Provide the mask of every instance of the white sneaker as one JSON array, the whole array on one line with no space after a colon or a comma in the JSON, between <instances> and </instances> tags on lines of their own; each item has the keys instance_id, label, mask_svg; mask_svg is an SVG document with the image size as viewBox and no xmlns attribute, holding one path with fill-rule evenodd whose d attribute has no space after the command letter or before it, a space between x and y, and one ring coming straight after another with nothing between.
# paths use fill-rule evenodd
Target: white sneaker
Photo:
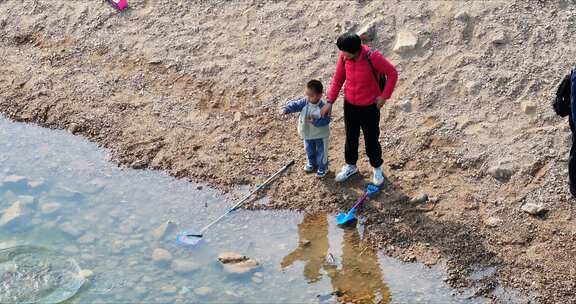
<instances>
[{"instance_id":1,"label":"white sneaker","mask_svg":"<svg viewBox=\"0 0 576 304\"><path fill-rule=\"evenodd\" d=\"M356 165L351 165L345 164L342 168L340 172L336 175L335 180L337 182L342 182L346 180L353 175L358 173L359 171Z\"/></svg>"},{"instance_id":2,"label":"white sneaker","mask_svg":"<svg viewBox=\"0 0 576 304\"><path fill-rule=\"evenodd\" d=\"M384 182L385 179L381 167L379 167L373 169L373 176L372 183L377 186L381 186Z\"/></svg>"}]
</instances>

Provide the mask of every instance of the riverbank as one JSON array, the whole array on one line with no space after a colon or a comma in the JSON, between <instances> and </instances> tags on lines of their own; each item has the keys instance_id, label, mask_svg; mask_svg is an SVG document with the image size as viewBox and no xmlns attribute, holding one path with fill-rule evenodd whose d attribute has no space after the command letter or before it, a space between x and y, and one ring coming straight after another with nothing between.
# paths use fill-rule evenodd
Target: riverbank
<instances>
[{"instance_id":1,"label":"riverbank","mask_svg":"<svg viewBox=\"0 0 576 304\"><path fill-rule=\"evenodd\" d=\"M295 131L296 117L278 117L275 109L287 100L299 96L306 81L318 77L328 86L337 54L333 43L341 31L357 21L362 25L374 23L376 35L370 45L382 51L399 69L401 77L393 98L383 111L381 126L387 176L391 182L365 211L370 242L392 256L433 264L447 258L450 271L449 282L456 287L475 285L487 292L499 284L535 295L540 303L576 302L573 292L576 271L572 199L568 194L566 168L570 132L566 121L555 116L549 104L559 78L568 71L576 55L569 42L575 30L574 5L534 1L452 2L304 2L252 3L188 2L166 5L150 1L132 1L130 10L119 15L103 3L59 3L29 0L0 2L0 111L12 120L36 123L49 128L67 129L112 150L113 160L129 167L163 170L173 176L204 182L228 192L240 185L255 185L301 152L301 142ZM348 208L369 180L369 168L364 156L359 163L365 179L357 178L344 185L335 185L332 178L343 162L343 123L332 124L330 175L322 181L301 172L302 161L268 190L269 204L252 207L332 212ZM477 267L495 266L497 271L478 282L468 275ZM415 36L417 43L393 52L400 32ZM526 202L541 205L549 211L541 216L533 216L520 209ZM410 199L425 194L438 199L438 203L410 203ZM341 116L341 108L336 106L335 117Z\"/></svg>"}]
</instances>

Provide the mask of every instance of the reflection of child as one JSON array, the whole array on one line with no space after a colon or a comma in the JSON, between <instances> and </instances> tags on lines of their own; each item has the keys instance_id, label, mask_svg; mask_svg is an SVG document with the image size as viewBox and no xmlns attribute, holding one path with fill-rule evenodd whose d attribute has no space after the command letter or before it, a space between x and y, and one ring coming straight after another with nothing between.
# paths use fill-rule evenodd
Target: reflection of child
<instances>
[{"instance_id":1,"label":"reflection of child","mask_svg":"<svg viewBox=\"0 0 576 304\"><path fill-rule=\"evenodd\" d=\"M307 83L305 90L306 97L296 100L290 102L280 110L280 114L287 114L296 112L300 112L298 127L298 133L303 139L308 161L304 169L308 173L312 172L317 168L317 177L325 177L328 167L328 150L329 130L330 116L321 117L320 113L320 109L324 106L325 102L321 100L323 89L322 83L317 80L312 80Z\"/></svg>"}]
</instances>

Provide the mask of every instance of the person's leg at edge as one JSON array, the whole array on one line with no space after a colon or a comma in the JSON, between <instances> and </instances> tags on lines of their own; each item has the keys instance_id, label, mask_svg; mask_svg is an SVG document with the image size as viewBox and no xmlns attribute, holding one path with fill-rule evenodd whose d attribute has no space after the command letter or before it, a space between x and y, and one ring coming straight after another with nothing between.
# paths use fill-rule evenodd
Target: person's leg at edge
<instances>
[{"instance_id":1,"label":"person's leg at edge","mask_svg":"<svg viewBox=\"0 0 576 304\"><path fill-rule=\"evenodd\" d=\"M370 163L374 170L373 179L373 183L379 186L384 182L384 178L381 166L383 163L381 146L379 142L380 130L380 113L375 104L366 108L364 115L365 118L362 122L361 128L364 135L365 147L366 153L369 159Z\"/></svg>"},{"instance_id":2,"label":"person's leg at edge","mask_svg":"<svg viewBox=\"0 0 576 304\"><path fill-rule=\"evenodd\" d=\"M576 131L573 123L571 117L569 117L570 128L572 132L572 145L570 151L568 165L569 177L569 181L570 191L573 197L576 197Z\"/></svg>"},{"instance_id":3,"label":"person's leg at edge","mask_svg":"<svg viewBox=\"0 0 576 304\"><path fill-rule=\"evenodd\" d=\"M346 102L345 101L344 108L344 116L346 136L345 147L345 158L346 164L351 165L356 165L358 158L358 152L360 132L361 127L360 122L361 121L358 117L358 108Z\"/></svg>"},{"instance_id":4,"label":"person's leg at edge","mask_svg":"<svg viewBox=\"0 0 576 304\"><path fill-rule=\"evenodd\" d=\"M346 163L337 175L335 179L338 183L347 180L351 176L359 172L356 166L358 158L358 150L360 131L360 122L361 120L358 114L358 107L352 105L345 101L344 104L344 117L346 134L345 151L345 159Z\"/></svg>"}]
</instances>

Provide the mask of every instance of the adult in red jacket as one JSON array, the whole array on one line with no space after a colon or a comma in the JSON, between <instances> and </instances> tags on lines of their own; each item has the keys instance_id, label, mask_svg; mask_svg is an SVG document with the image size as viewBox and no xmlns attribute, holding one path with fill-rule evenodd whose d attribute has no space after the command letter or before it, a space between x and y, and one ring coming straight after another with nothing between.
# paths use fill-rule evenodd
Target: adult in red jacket
<instances>
[{"instance_id":1,"label":"adult in red jacket","mask_svg":"<svg viewBox=\"0 0 576 304\"><path fill-rule=\"evenodd\" d=\"M379 142L379 133L380 109L391 96L397 82L398 74L394 66L377 51L371 51L368 46L362 45L360 37L355 34L344 34L338 38L337 43L340 53L332 83L327 95L327 104L322 108L321 115L329 115L333 104L336 100L342 87L345 82L344 99L344 117L346 132L345 157L346 164L336 176L336 181L340 182L359 172L356 165L358 158L358 150L360 131L364 134L366 152L373 170L373 184L380 185L385 181L381 167L383 163L381 146ZM370 64L378 72L386 75L386 85L381 92L378 80Z\"/></svg>"}]
</instances>

